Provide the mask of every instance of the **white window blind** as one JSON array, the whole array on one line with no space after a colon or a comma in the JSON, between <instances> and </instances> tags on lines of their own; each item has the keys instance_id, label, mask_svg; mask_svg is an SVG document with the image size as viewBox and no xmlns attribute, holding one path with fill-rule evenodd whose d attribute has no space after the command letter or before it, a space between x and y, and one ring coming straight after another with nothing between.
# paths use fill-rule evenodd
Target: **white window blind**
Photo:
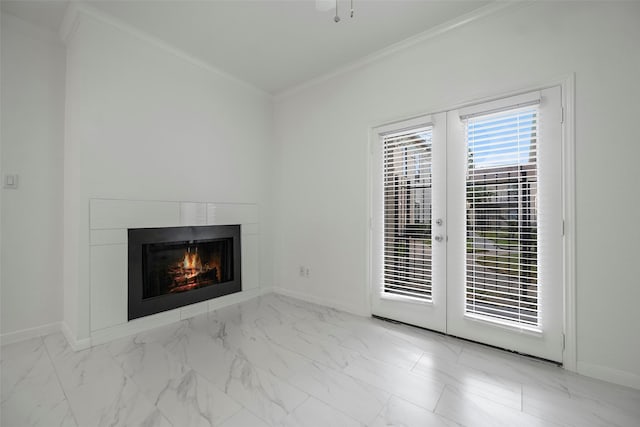
<instances>
[{"instance_id":1,"label":"white window blind","mask_svg":"<svg viewBox=\"0 0 640 427\"><path fill-rule=\"evenodd\" d=\"M539 323L538 252L538 214L537 210L538 172L537 162L538 132L538 105L531 105L490 114L472 116L465 119L467 150L467 174L466 178L467 222L466 299L465 311L467 315L475 316L524 328L538 329Z\"/></svg>"},{"instance_id":2,"label":"white window blind","mask_svg":"<svg viewBox=\"0 0 640 427\"><path fill-rule=\"evenodd\" d=\"M383 136L383 192L384 204L383 293L430 301L432 297L431 214L432 164L432 127L428 126Z\"/></svg>"}]
</instances>

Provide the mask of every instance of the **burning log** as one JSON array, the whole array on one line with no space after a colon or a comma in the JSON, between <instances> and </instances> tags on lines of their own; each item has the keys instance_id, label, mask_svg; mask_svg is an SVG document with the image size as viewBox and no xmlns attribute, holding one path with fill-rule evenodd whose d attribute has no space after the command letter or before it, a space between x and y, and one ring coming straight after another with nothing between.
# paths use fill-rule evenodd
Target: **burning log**
<instances>
[{"instance_id":1,"label":"burning log","mask_svg":"<svg viewBox=\"0 0 640 427\"><path fill-rule=\"evenodd\" d=\"M172 293L185 291L219 282L218 269L216 266L211 266L207 263L203 265L197 251L191 253L191 248L189 248L181 261L175 264L168 269L168 274L172 279L172 283L169 292Z\"/></svg>"}]
</instances>

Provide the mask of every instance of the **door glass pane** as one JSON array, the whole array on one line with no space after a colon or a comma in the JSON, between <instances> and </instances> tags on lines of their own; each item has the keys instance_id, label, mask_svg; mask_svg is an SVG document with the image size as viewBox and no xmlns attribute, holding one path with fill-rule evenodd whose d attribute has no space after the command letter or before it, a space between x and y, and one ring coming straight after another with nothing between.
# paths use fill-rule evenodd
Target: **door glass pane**
<instances>
[{"instance_id":1,"label":"door glass pane","mask_svg":"<svg viewBox=\"0 0 640 427\"><path fill-rule=\"evenodd\" d=\"M538 184L537 161L537 136L538 114L537 105L466 119L467 163L466 186L467 216L466 303L465 314L503 323L516 324L520 327L535 329L539 326L538 254L537 193Z\"/></svg>"},{"instance_id":2,"label":"door glass pane","mask_svg":"<svg viewBox=\"0 0 640 427\"><path fill-rule=\"evenodd\" d=\"M430 301L432 294L432 252L431 248L432 176L432 128L428 127L386 136L383 140L384 172L383 182L384 200L384 244L383 293Z\"/></svg>"}]
</instances>

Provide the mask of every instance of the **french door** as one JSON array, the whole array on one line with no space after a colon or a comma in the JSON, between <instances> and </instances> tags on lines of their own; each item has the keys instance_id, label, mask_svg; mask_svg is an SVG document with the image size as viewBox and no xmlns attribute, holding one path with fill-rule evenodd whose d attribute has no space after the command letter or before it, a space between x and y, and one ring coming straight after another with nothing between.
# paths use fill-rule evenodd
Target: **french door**
<instances>
[{"instance_id":1,"label":"french door","mask_svg":"<svg viewBox=\"0 0 640 427\"><path fill-rule=\"evenodd\" d=\"M373 153L372 206L372 310L373 314L461 337L561 362L563 349L562 176L561 101L559 86L517 96L422 117L377 128Z\"/></svg>"},{"instance_id":2,"label":"french door","mask_svg":"<svg viewBox=\"0 0 640 427\"><path fill-rule=\"evenodd\" d=\"M378 172L373 174L372 257L372 277L375 283L372 301L372 314L443 332L446 330L446 278L447 254L445 249L446 227L444 220L446 213L446 113L440 113L378 128L379 142L374 151L373 170Z\"/></svg>"}]
</instances>

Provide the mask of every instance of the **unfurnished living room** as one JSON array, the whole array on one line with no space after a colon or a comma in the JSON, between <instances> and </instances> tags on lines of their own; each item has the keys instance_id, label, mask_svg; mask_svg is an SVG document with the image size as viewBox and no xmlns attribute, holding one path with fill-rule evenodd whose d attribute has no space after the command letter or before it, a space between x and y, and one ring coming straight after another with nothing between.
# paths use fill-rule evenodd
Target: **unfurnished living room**
<instances>
[{"instance_id":1,"label":"unfurnished living room","mask_svg":"<svg viewBox=\"0 0 640 427\"><path fill-rule=\"evenodd\" d=\"M396 426L640 426L640 281L635 271L640 261L639 119L640 115L640 1L347 0L0 0L1 145L0 252L1 426L291 427Z\"/></svg>"}]
</instances>

